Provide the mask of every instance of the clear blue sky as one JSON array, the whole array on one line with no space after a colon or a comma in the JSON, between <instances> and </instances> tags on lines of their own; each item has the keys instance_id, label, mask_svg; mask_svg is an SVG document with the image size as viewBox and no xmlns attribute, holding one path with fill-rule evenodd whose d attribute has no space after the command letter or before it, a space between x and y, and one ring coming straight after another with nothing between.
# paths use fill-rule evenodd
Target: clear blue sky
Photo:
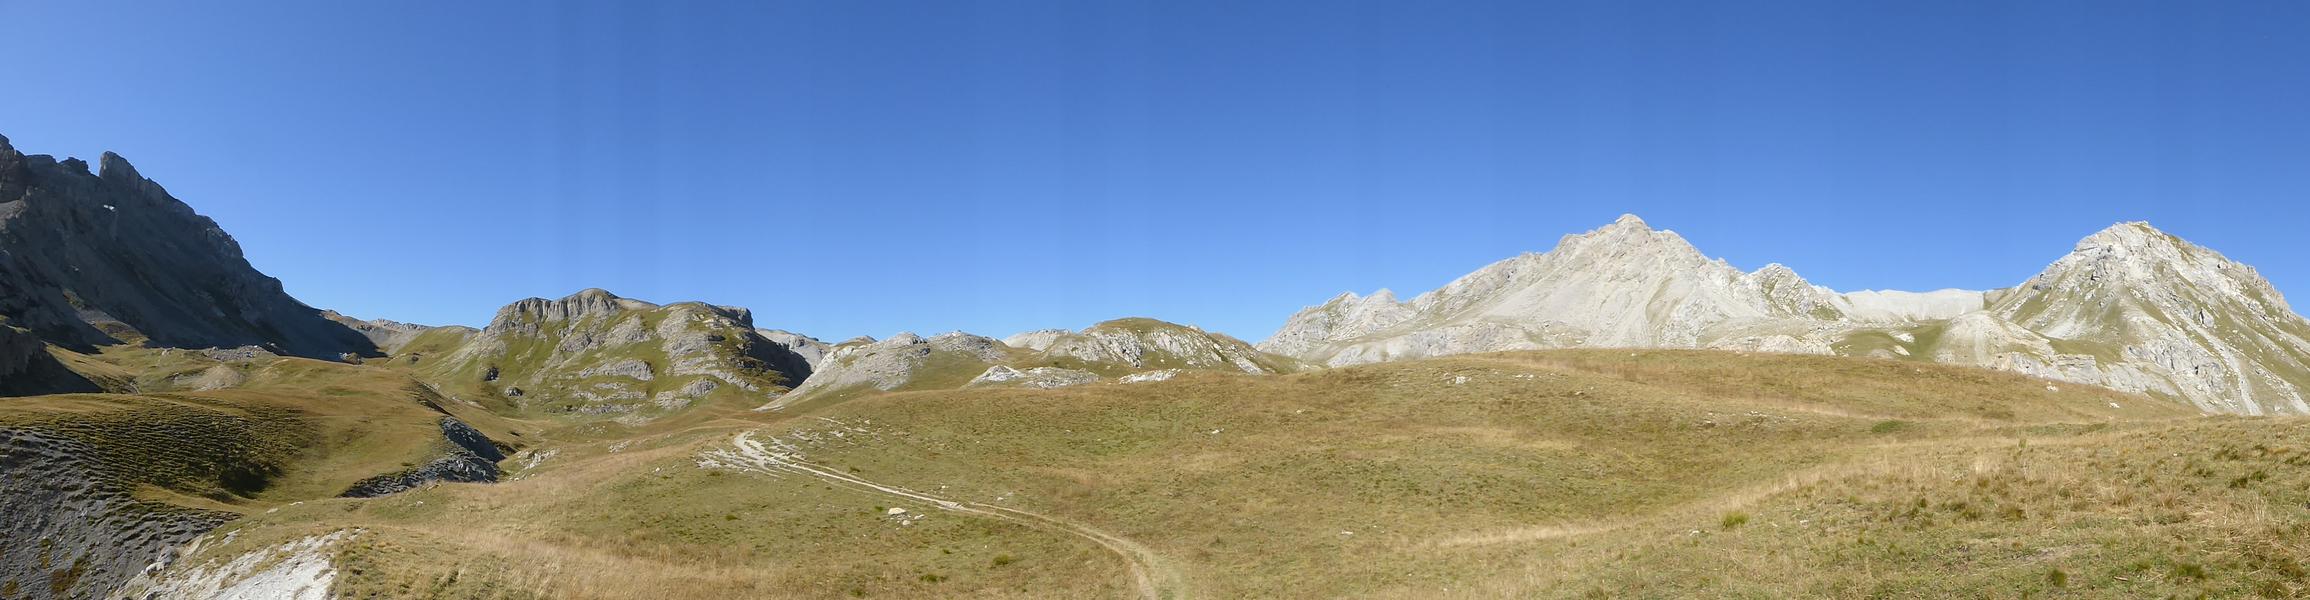
<instances>
[{"instance_id":1,"label":"clear blue sky","mask_svg":"<svg viewBox=\"0 0 2310 600\"><path fill-rule=\"evenodd\" d=\"M498 2L89 3L0 0L0 130L25 151L89 157L114 149L236 235L254 263L308 303L367 317L481 325L502 303L596 287L658 302L691 299L753 307L759 323L831 338L961 329L994 335L1140 314L1261 339L1297 309L1346 290L1425 291L1478 267L1635 212L1747 270L1778 261L1834 289L2013 286L2102 226L2142 219L2258 267L2299 302L2310 304L2310 107L2310 2L1304 3L1217 1L580 3Z\"/></svg>"}]
</instances>

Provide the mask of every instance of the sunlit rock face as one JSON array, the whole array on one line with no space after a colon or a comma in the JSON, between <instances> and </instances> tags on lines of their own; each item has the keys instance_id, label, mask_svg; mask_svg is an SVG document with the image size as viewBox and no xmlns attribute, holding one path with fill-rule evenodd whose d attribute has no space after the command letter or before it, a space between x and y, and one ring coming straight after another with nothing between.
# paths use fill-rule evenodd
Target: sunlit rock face
<instances>
[{"instance_id":1,"label":"sunlit rock face","mask_svg":"<svg viewBox=\"0 0 2310 600\"><path fill-rule=\"evenodd\" d=\"M1984 366L2174 398L2214 413L2310 413L2303 396L2310 383L2310 327L2254 269L2140 223L2119 224L2083 240L2075 250L2020 286L1987 292L1966 290L1837 292L1811 283L1777 263L1747 274L1706 256L1672 232L1653 229L1632 215L1595 230L1565 237L1553 251L1503 260L1405 302L1384 290L1367 297L1348 293L1298 313L1258 349L1332 366L1487 351L1591 347L1693 348L1870 356Z\"/></svg>"}]
</instances>

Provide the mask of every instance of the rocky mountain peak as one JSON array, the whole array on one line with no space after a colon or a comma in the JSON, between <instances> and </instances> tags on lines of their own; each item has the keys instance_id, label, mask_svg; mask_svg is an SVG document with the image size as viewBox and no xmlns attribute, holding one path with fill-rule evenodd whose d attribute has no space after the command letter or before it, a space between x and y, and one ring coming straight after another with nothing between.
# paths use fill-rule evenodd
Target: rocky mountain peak
<instances>
[{"instance_id":1,"label":"rocky mountain peak","mask_svg":"<svg viewBox=\"0 0 2310 600\"><path fill-rule=\"evenodd\" d=\"M2180 246L2188 243L2156 228L2146 221L2133 221L2114 224L2080 240L2076 247L2076 251Z\"/></svg>"},{"instance_id":2,"label":"rocky mountain peak","mask_svg":"<svg viewBox=\"0 0 2310 600\"><path fill-rule=\"evenodd\" d=\"M1690 344L1706 328L1730 319L1768 316L1776 309L1742 273L1722 261L1710 259L1673 231L1657 230L1631 214L1586 233L1565 236L1550 252L1518 256L1492 264L1405 303L1362 301L1330 303L1302 311L1259 348L1266 351L1334 365L1472 350L1537 348L1573 345L1636 346L1665 343Z\"/></svg>"},{"instance_id":3,"label":"rocky mountain peak","mask_svg":"<svg viewBox=\"0 0 2310 600\"><path fill-rule=\"evenodd\" d=\"M288 296L278 282L251 267L230 235L145 177L116 153L103 154L103 175L90 175L82 161L19 153L12 145L0 145L0 315L49 343L77 350L122 343L189 348L260 346L281 354L333 359L347 353L375 355L376 349L367 338Z\"/></svg>"},{"instance_id":4,"label":"rocky mountain peak","mask_svg":"<svg viewBox=\"0 0 2310 600\"><path fill-rule=\"evenodd\" d=\"M1751 274L1761 280L1785 281L1793 279L1802 280L1792 268L1776 262L1767 264Z\"/></svg>"},{"instance_id":5,"label":"rocky mountain peak","mask_svg":"<svg viewBox=\"0 0 2310 600\"><path fill-rule=\"evenodd\" d=\"M2048 294L2061 295L2117 294L2177 300L2186 297L2198 301L2237 306L2274 315L2294 316L2281 295L2252 267L2138 221L2117 224L2085 237L2067 254L2029 281L2019 298Z\"/></svg>"},{"instance_id":6,"label":"rocky mountain peak","mask_svg":"<svg viewBox=\"0 0 2310 600\"><path fill-rule=\"evenodd\" d=\"M109 180L127 182L141 182L146 181L129 161L117 153L106 151L101 154L98 169L98 176Z\"/></svg>"},{"instance_id":7,"label":"rocky mountain peak","mask_svg":"<svg viewBox=\"0 0 2310 600\"><path fill-rule=\"evenodd\" d=\"M2073 250L1994 304L1995 315L2070 346L2065 359L2108 377L2099 383L2120 389L2157 391L2186 398L2209 412L2260 414L2269 412L2310 413L2310 323L2292 311L2281 295L2252 268L2140 222L2117 224L2080 240Z\"/></svg>"},{"instance_id":8,"label":"rocky mountain peak","mask_svg":"<svg viewBox=\"0 0 2310 600\"><path fill-rule=\"evenodd\" d=\"M520 329L535 329L539 324L575 322L591 318L612 316L627 311L656 309L658 305L643 301L623 298L600 288L589 288L556 300L535 297L521 300L502 308L484 330L488 332L503 332Z\"/></svg>"},{"instance_id":9,"label":"rocky mountain peak","mask_svg":"<svg viewBox=\"0 0 2310 600\"><path fill-rule=\"evenodd\" d=\"M1713 262L1675 231L1655 229L1634 215L1625 215L1612 223L1584 233L1564 236L1550 253L1570 260L1590 261L1599 266L1629 266L1649 268L1663 260L1679 265L1696 265ZM1531 258L1538 255L1527 255L1522 258Z\"/></svg>"}]
</instances>

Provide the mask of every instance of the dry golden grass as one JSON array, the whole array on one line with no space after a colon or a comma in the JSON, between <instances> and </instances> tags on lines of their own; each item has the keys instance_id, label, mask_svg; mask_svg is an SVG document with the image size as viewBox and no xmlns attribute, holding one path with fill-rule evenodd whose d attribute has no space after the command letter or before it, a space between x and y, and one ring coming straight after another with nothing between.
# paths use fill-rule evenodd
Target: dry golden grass
<instances>
[{"instance_id":1,"label":"dry golden grass","mask_svg":"<svg viewBox=\"0 0 2310 600\"><path fill-rule=\"evenodd\" d=\"M1118 597L1132 594L1123 559L1065 531L967 515L806 477L699 468L697 458L747 431L793 443L807 461L856 477L960 501L1031 511L1131 539L1160 555L1191 597L2117 597L2299 595L2310 527L2310 456L2299 420L2204 418L2184 407L2135 396L1993 372L1880 360L1695 352L1580 351L1490 354L1265 377L1195 373L1170 382L1044 390L958 390L874 394L808 413L759 414L716 404L642 427L509 420L551 458L497 485L442 485L383 499L311 501L236 523L235 549L341 527L366 531L342 556L341 592L357 597ZM894 505L925 519L903 525L882 511Z\"/></svg>"}]
</instances>

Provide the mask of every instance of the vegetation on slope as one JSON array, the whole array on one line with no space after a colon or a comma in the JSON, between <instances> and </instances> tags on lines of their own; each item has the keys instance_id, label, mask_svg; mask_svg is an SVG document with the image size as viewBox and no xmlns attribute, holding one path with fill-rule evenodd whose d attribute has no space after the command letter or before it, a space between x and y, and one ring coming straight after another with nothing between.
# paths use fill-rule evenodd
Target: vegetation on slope
<instances>
[{"instance_id":1,"label":"vegetation on slope","mask_svg":"<svg viewBox=\"0 0 2310 600\"><path fill-rule=\"evenodd\" d=\"M358 479L413 466L438 454L443 445L438 422L453 413L498 440L520 440L506 422L471 407L445 405L421 383L390 371L308 359L268 358L236 363L219 362L188 351L117 348L85 359L93 366L119 368L124 386L157 391L137 394L80 394L0 399L0 426L55 434L87 444L98 451L109 478L192 506L229 510L335 496ZM234 372L233 387L204 391L158 391L182 388L186 377L218 369Z\"/></svg>"},{"instance_id":2,"label":"vegetation on slope","mask_svg":"<svg viewBox=\"0 0 2310 600\"><path fill-rule=\"evenodd\" d=\"M342 554L341 590L357 597L625 597L647 590L698 597L1113 597L1135 593L1126 558L1066 529L991 518L851 484L851 477L959 504L1024 511L1127 539L1158 556L1164 595L1202 597L1861 596L1886 594L2125 597L2310 593L2295 581L2310 553L2294 541L2306 516L2299 425L2284 419L2203 418L2176 403L1988 371L1888 360L1701 352L1570 351L1477 355L1280 376L1193 373L1165 382L1042 390L974 389L885 393L801 413L761 414L715 405L617 437L545 443L551 454L516 456L514 481L490 486L443 485L382 499L311 502L234 524L238 547L347 527L364 531ZM701 468L743 433L842 479L797 470Z\"/></svg>"}]
</instances>

